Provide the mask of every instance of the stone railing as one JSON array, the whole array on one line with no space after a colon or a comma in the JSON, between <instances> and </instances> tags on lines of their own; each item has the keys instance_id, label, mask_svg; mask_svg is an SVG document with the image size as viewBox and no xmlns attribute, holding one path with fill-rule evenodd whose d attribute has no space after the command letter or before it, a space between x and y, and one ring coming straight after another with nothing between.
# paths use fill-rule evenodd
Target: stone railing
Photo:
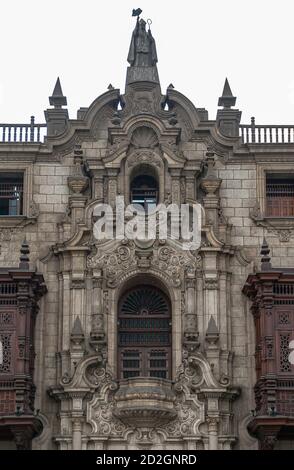
<instances>
[{"instance_id":1,"label":"stone railing","mask_svg":"<svg viewBox=\"0 0 294 470\"><path fill-rule=\"evenodd\" d=\"M5 123L0 125L0 143L40 143L44 141L44 138L47 132L47 127L46 123L40 124L35 123L35 119L33 115L31 118L30 123L26 124L9 124Z\"/></svg>"},{"instance_id":2,"label":"stone railing","mask_svg":"<svg viewBox=\"0 0 294 470\"><path fill-rule=\"evenodd\" d=\"M256 125L254 116L251 119L251 124L247 125L240 125L239 128L240 132L240 136L244 144L285 144L294 143L294 125Z\"/></svg>"}]
</instances>

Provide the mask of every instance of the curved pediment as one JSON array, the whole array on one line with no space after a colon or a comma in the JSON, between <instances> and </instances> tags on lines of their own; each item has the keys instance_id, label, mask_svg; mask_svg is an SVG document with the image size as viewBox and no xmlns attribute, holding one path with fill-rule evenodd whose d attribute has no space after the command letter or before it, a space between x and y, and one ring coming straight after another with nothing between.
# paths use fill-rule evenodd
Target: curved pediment
<instances>
[{"instance_id":1,"label":"curved pediment","mask_svg":"<svg viewBox=\"0 0 294 470\"><path fill-rule=\"evenodd\" d=\"M187 115L189 119L189 123L192 129L196 129L199 125L201 120L197 110L193 103L184 95L178 91L172 88L168 88L167 91L167 96L168 100L172 105L176 105L184 110Z\"/></svg>"},{"instance_id":2,"label":"curved pediment","mask_svg":"<svg viewBox=\"0 0 294 470\"><path fill-rule=\"evenodd\" d=\"M112 89L97 97L87 109L83 108L78 111L78 118L69 120L66 129L62 134L55 136L47 136L46 140L46 144L53 147L62 146L71 142L76 143L76 135L81 133L85 135L87 131L92 133L96 126L97 121L102 118L104 119L108 117L111 118L114 111L120 99L120 89ZM79 140L83 140L82 136Z\"/></svg>"}]
</instances>

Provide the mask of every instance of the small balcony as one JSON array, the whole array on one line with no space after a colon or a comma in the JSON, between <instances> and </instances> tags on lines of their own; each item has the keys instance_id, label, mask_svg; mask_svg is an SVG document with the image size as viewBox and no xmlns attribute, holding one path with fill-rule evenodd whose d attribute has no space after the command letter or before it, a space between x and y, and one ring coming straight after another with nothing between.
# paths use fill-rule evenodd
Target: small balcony
<instances>
[{"instance_id":1,"label":"small balcony","mask_svg":"<svg viewBox=\"0 0 294 470\"><path fill-rule=\"evenodd\" d=\"M175 395L172 389L172 385L170 381L163 379L159 379L147 377L137 377L121 381L119 390L115 393L115 399L116 405L114 411L114 415L129 426L138 427L152 427L162 425L176 418L177 413L174 406L175 400Z\"/></svg>"}]
</instances>

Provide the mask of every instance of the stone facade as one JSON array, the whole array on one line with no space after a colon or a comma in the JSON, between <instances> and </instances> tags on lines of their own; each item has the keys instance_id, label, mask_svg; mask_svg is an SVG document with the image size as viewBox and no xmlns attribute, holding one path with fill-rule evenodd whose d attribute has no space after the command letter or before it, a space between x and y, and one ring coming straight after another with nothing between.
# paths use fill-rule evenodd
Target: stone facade
<instances>
[{"instance_id":1,"label":"stone facade","mask_svg":"<svg viewBox=\"0 0 294 470\"><path fill-rule=\"evenodd\" d=\"M242 292L247 276L259 269L259 252L265 235L271 249L273 266L282 267L294 266L294 226L290 218L274 219L265 216L265 176L267 172L293 173L294 142L268 143L252 138L246 142L239 136L241 112L233 108L235 99L226 83L216 120L209 120L207 111L196 107L172 85L162 94L155 61L143 66L129 65L125 94L111 87L87 108L80 108L76 119L69 119L65 107L66 101L58 81L50 101L52 107L46 111L47 135L44 142L0 142L1 172L24 171L24 208L21 216L0 217L0 267L18 266L19 248L25 235L30 251L30 265L43 274L48 292L40 299L35 331L35 406L44 431L31 443L34 449L258 449L258 441L247 430L254 409L255 359L255 334L250 302ZM204 210L201 247L195 251L183 251L176 240L154 240L144 244L128 239L99 242L93 237L93 210L98 201L114 205L116 195L122 195L129 202L132 175L146 172L147 167L158 180L159 203L202 203ZM142 283L159 287L171 299L171 381L153 377L118 380L117 366L118 304L121 297L129 288Z\"/></svg>"}]
</instances>

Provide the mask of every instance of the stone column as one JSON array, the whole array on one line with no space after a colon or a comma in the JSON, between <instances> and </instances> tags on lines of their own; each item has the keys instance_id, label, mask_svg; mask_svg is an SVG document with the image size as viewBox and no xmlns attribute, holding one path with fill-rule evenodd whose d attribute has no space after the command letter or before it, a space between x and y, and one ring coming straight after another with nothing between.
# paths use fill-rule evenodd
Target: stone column
<instances>
[{"instance_id":1,"label":"stone column","mask_svg":"<svg viewBox=\"0 0 294 470\"><path fill-rule=\"evenodd\" d=\"M94 269L93 275L94 276L93 283L93 297L92 312L91 323L90 344L95 350L98 354L98 359L103 362L106 358L106 347L105 326L105 322L103 309L102 304L102 281L101 272L96 271L96 273Z\"/></svg>"},{"instance_id":2,"label":"stone column","mask_svg":"<svg viewBox=\"0 0 294 470\"><path fill-rule=\"evenodd\" d=\"M193 170L185 170L184 173L185 180L186 200L196 200L196 182L195 178L197 172Z\"/></svg>"},{"instance_id":3,"label":"stone column","mask_svg":"<svg viewBox=\"0 0 294 470\"><path fill-rule=\"evenodd\" d=\"M203 275L201 270L197 270L196 276L196 311L199 312L203 312L202 314L198 316L198 328L200 336L200 340L203 335L204 336L206 319L204 315L204 282Z\"/></svg>"},{"instance_id":4,"label":"stone column","mask_svg":"<svg viewBox=\"0 0 294 470\"><path fill-rule=\"evenodd\" d=\"M219 284L217 268L217 262L218 252L213 248L207 247L203 247L202 250L203 255L204 295L204 313L206 321L204 327L207 328L209 320L211 316L215 319L216 324L218 325L218 317L219 307L218 294Z\"/></svg>"},{"instance_id":5,"label":"stone column","mask_svg":"<svg viewBox=\"0 0 294 470\"><path fill-rule=\"evenodd\" d=\"M119 169L107 169L108 181L108 205L109 203L113 209L115 206L115 202L117 194L117 182Z\"/></svg>"},{"instance_id":6,"label":"stone column","mask_svg":"<svg viewBox=\"0 0 294 470\"><path fill-rule=\"evenodd\" d=\"M180 205L181 201L180 179L181 173L181 169L179 168L175 168L177 169L170 169L171 181L172 203L179 205Z\"/></svg>"},{"instance_id":7,"label":"stone column","mask_svg":"<svg viewBox=\"0 0 294 470\"><path fill-rule=\"evenodd\" d=\"M209 443L209 450L218 450L218 418L214 417L208 417L207 420L208 427Z\"/></svg>"},{"instance_id":8,"label":"stone column","mask_svg":"<svg viewBox=\"0 0 294 470\"><path fill-rule=\"evenodd\" d=\"M102 313L102 277L100 277L100 272L98 273L93 273L93 295L92 316L92 326L91 331L95 331L96 320L96 316Z\"/></svg>"},{"instance_id":9,"label":"stone column","mask_svg":"<svg viewBox=\"0 0 294 470\"><path fill-rule=\"evenodd\" d=\"M82 424L80 420L81 419L73 419L72 428L72 446L73 450L81 450L82 446Z\"/></svg>"},{"instance_id":10,"label":"stone column","mask_svg":"<svg viewBox=\"0 0 294 470\"><path fill-rule=\"evenodd\" d=\"M72 424L72 446L73 450L82 450L82 434L83 412L83 400L85 396L86 392L82 391L72 392L70 390L69 394L72 400L72 410L71 414Z\"/></svg>"},{"instance_id":11,"label":"stone column","mask_svg":"<svg viewBox=\"0 0 294 470\"><path fill-rule=\"evenodd\" d=\"M190 277L185 281L186 287L186 301L184 321L184 342L185 346L190 353L194 352L198 348L199 344L198 339L197 316L195 306L195 277Z\"/></svg>"},{"instance_id":12,"label":"stone column","mask_svg":"<svg viewBox=\"0 0 294 470\"><path fill-rule=\"evenodd\" d=\"M71 305L71 325L72 327L77 316L79 316L81 321L82 325L84 325L84 308L85 280L83 279L72 279L71 286L72 293L71 300L72 300Z\"/></svg>"},{"instance_id":13,"label":"stone column","mask_svg":"<svg viewBox=\"0 0 294 470\"><path fill-rule=\"evenodd\" d=\"M94 197L95 199L102 200L104 199L104 185L103 170L95 170L94 172L93 170L94 176L94 189L93 187Z\"/></svg>"},{"instance_id":14,"label":"stone column","mask_svg":"<svg viewBox=\"0 0 294 470\"><path fill-rule=\"evenodd\" d=\"M228 293L232 292L231 291L230 280L230 274L222 270L219 274L219 309L220 317L221 321L219 327L220 337L223 350L231 350L231 319L229 297Z\"/></svg>"},{"instance_id":15,"label":"stone column","mask_svg":"<svg viewBox=\"0 0 294 470\"><path fill-rule=\"evenodd\" d=\"M62 315L63 321L61 335L62 346L62 350L69 350L70 322L70 273L66 271L62 273L63 279L63 296Z\"/></svg>"}]
</instances>

